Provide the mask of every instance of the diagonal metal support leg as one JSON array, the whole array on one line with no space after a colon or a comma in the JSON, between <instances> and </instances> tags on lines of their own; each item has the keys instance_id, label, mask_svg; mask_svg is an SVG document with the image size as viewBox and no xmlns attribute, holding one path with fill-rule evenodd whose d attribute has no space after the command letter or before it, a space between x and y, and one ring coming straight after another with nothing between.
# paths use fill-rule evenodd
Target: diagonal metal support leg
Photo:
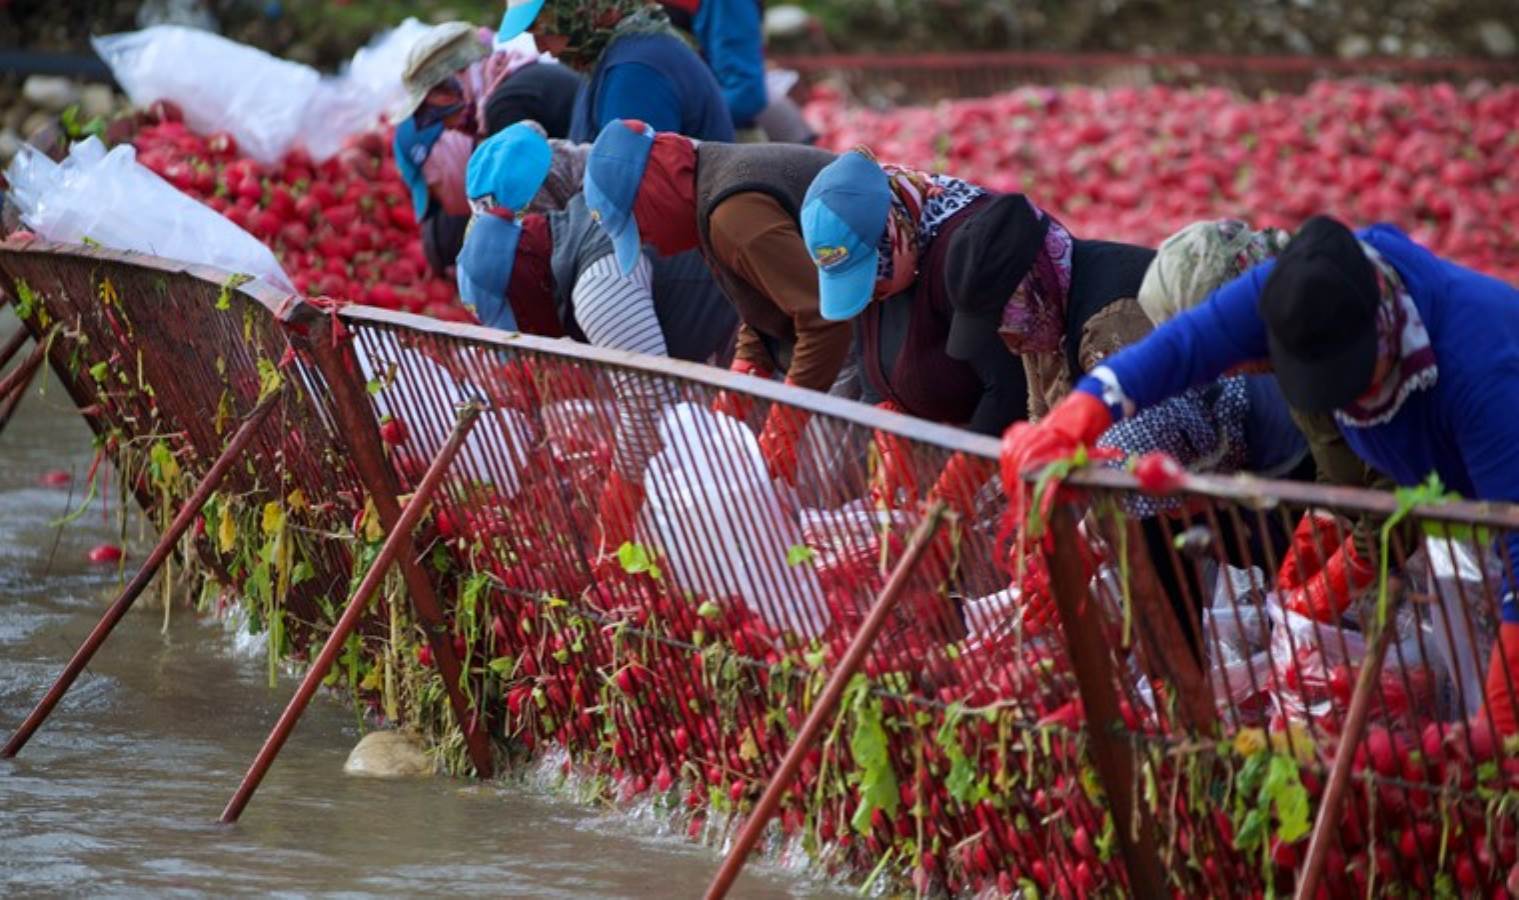
<instances>
[{"instance_id":1,"label":"diagonal metal support leg","mask_svg":"<svg viewBox=\"0 0 1519 900\"><path fill-rule=\"evenodd\" d=\"M0 379L0 432L2 432L22 398L30 387L46 357L46 341L42 340L37 342L31 354L11 372Z\"/></svg>"},{"instance_id":2,"label":"diagonal metal support leg","mask_svg":"<svg viewBox=\"0 0 1519 900\"><path fill-rule=\"evenodd\" d=\"M0 347L0 369L4 368L31 336L27 328L23 326L17 329L6 341L3 347Z\"/></svg>"},{"instance_id":3,"label":"diagonal metal support leg","mask_svg":"<svg viewBox=\"0 0 1519 900\"><path fill-rule=\"evenodd\" d=\"M358 586L328 638L222 813L220 821L226 825L236 822L358 623L398 554L411 548L410 534L446 474L449 467L478 418L480 406L469 406L464 409L451 437L430 466L418 488L384 542L377 557Z\"/></svg>"},{"instance_id":4,"label":"diagonal metal support leg","mask_svg":"<svg viewBox=\"0 0 1519 900\"><path fill-rule=\"evenodd\" d=\"M719 900L726 895L797 773L806 755L829 720L845 689L874 643L876 637L896 605L897 600L913 574L917 563L942 524L945 506L941 501L932 507L917 528L907 548L835 669L765 790L705 894L706 900Z\"/></svg>"},{"instance_id":5,"label":"diagonal metal support leg","mask_svg":"<svg viewBox=\"0 0 1519 900\"><path fill-rule=\"evenodd\" d=\"M360 479L373 502L383 527L393 532L401 515L396 477L384 451L370 397L355 373L359 371L350 341L330 341L332 317L309 308L308 319L289 323L290 341L313 358L331 393L331 409ZM412 608L424 630L478 777L489 778L493 773L493 759L488 736L480 724L480 719L461 689L461 665L455 653L446 618L429 575L416 562L417 555L408 535L405 550L397 560Z\"/></svg>"},{"instance_id":6,"label":"diagonal metal support leg","mask_svg":"<svg viewBox=\"0 0 1519 900\"><path fill-rule=\"evenodd\" d=\"M49 715L157 571L231 467L237 462L280 397L280 392L274 392L261 401L250 414L184 504L140 569L112 604L67 664L64 671L0 752L0 757L14 757Z\"/></svg>"}]
</instances>

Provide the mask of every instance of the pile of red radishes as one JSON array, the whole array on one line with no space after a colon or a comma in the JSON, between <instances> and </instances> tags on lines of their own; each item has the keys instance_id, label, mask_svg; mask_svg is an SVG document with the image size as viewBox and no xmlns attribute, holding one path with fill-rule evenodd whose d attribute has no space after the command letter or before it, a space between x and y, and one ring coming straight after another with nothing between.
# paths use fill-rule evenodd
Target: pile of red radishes
<instances>
[{"instance_id":1,"label":"pile of red radishes","mask_svg":"<svg viewBox=\"0 0 1519 900\"><path fill-rule=\"evenodd\" d=\"M1194 220L1235 216L1259 226L1295 227L1313 213L1330 212L1358 225L1387 220L1436 252L1500 278L1519 282L1519 99L1519 85L1387 85L1338 80L1319 82L1303 93L1246 98L1222 89L1030 87L999 95L882 112L847 106L834 92L820 90L806 111L823 133L823 145L835 151L866 143L882 159L944 170L995 189L1022 190L1082 236L1156 244L1174 230Z\"/></svg>"},{"instance_id":2,"label":"pile of red radishes","mask_svg":"<svg viewBox=\"0 0 1519 900\"><path fill-rule=\"evenodd\" d=\"M145 117L149 120L133 136L140 162L189 195L198 198L271 247L299 292L447 319L473 321L458 301L453 282L433 275L426 262L408 191L395 166L388 133L372 132L355 136L337 156L319 164L297 148L272 169L239 155L235 140L227 134L198 135L185 126L172 104L157 103Z\"/></svg>"}]
</instances>

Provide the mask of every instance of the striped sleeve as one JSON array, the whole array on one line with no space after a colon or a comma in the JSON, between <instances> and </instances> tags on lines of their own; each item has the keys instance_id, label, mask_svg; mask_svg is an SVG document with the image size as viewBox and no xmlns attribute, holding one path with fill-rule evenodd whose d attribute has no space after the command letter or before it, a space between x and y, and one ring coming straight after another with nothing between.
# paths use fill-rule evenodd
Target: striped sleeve
<instances>
[{"instance_id":1,"label":"striped sleeve","mask_svg":"<svg viewBox=\"0 0 1519 900\"><path fill-rule=\"evenodd\" d=\"M592 345L658 356L668 356L667 345L656 314L652 289L652 266L641 254L633 271L625 278L620 275L614 255L609 253L584 268L571 292L575 318ZM641 480L646 461L659 450L658 423L664 407L675 400L673 385L660 383L642 373L620 371L613 375L618 420L614 465L619 473L632 480Z\"/></svg>"}]
</instances>

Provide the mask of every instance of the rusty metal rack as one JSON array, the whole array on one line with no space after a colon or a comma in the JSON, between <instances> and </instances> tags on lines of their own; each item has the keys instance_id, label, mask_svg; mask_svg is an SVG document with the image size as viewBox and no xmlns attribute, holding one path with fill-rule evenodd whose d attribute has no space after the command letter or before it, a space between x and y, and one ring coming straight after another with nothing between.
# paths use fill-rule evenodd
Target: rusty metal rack
<instances>
[{"instance_id":1,"label":"rusty metal rack","mask_svg":"<svg viewBox=\"0 0 1519 900\"><path fill-rule=\"evenodd\" d=\"M274 656L303 661L379 714L417 724L454 768L483 772L555 749L615 802L649 796L698 836L721 843L751 814L771 824L746 830L730 870L750 848L800 847L823 869L941 892L1244 896L1321 886L1330 894L1496 890L1514 872L1519 759L1469 718L1480 714L1499 574L1512 564L1487 539L1519 526L1515 509L1455 501L1408 506L1390 495L1250 479L1190 478L1160 517L1143 518L1133 477L1117 468L1076 472L1050 515L1047 591L1031 563L1013 591L995 440L717 369L353 306L324 307L202 268L103 250L40 244L0 249L0 280L33 336L53 333L46 355L148 513L166 523L224 448L229 426L279 391L271 417L207 506L185 553L266 628ZM1289 536L1309 508L1339 516L1322 540L1374 533L1392 516L1387 626L1378 630L1374 590L1324 623L1287 610L1273 589ZM643 474L648 495L634 542L600 547L596 511L618 440L637 413L660 420L660 445ZM809 414L795 490L778 490L758 457L752 429L778 403ZM975 458L974 509L943 514L923 495L955 453ZM376 589L379 603L319 656L350 591L362 603ZM745 423L710 411L721 391L751 399ZM1056 614L1041 626L1023 613L1045 594Z\"/></svg>"}]
</instances>

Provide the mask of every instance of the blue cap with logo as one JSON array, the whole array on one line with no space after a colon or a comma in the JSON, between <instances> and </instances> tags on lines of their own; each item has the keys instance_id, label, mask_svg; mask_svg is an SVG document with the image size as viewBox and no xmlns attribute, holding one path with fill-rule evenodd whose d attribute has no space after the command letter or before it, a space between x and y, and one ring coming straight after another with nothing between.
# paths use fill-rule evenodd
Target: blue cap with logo
<instances>
[{"instance_id":1,"label":"blue cap with logo","mask_svg":"<svg viewBox=\"0 0 1519 900\"><path fill-rule=\"evenodd\" d=\"M820 311L824 319L845 321L857 315L871 301L878 267L878 245L885 228L891 200L888 178L879 165L861 152L853 151L841 155L817 174L806 193L800 217L804 242L819 271Z\"/></svg>"},{"instance_id":2,"label":"blue cap with logo","mask_svg":"<svg viewBox=\"0 0 1519 900\"><path fill-rule=\"evenodd\" d=\"M414 118L409 117L398 123L393 140L393 148L398 172L409 189L416 219L420 222L425 216L429 205L430 197L422 168L434 145L442 133L444 125L440 122L420 131L416 127Z\"/></svg>"},{"instance_id":3,"label":"blue cap with logo","mask_svg":"<svg viewBox=\"0 0 1519 900\"><path fill-rule=\"evenodd\" d=\"M545 4L545 0L508 0L504 14L497 33L497 40L503 43L517 37L530 27Z\"/></svg>"},{"instance_id":4,"label":"blue cap with logo","mask_svg":"<svg viewBox=\"0 0 1519 900\"><path fill-rule=\"evenodd\" d=\"M552 161L552 151L546 139L528 123L518 122L496 133L481 143L470 156L466 171L466 193L472 204L481 203L488 207L503 207L515 214L521 214L536 196L549 173Z\"/></svg>"},{"instance_id":5,"label":"blue cap with logo","mask_svg":"<svg viewBox=\"0 0 1519 900\"><path fill-rule=\"evenodd\" d=\"M587 160L582 192L592 218L600 224L612 241L619 268L624 275L632 271L641 250L641 241L633 208L655 138L654 129L645 123L634 120L614 120L605 126L594 143Z\"/></svg>"}]
</instances>

